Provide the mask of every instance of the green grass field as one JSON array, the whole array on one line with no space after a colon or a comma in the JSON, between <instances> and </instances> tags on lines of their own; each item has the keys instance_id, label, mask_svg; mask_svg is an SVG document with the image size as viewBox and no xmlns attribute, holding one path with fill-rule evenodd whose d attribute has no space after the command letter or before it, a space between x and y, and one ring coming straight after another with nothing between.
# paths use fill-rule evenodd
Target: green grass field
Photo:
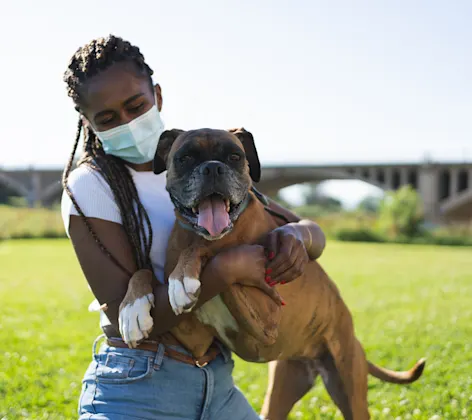
<instances>
[{"instance_id":1,"label":"green grass field","mask_svg":"<svg viewBox=\"0 0 472 420\"><path fill-rule=\"evenodd\" d=\"M354 315L357 333L372 361L394 369L408 368L419 358L425 356L428 360L424 376L415 384L408 386L384 384L373 378L369 380L369 399L373 419L462 419L472 418L472 250L468 248L454 248L425 246L373 245L330 242L321 262L339 286ZM92 298L74 256L71 245L65 240L29 240L25 241L3 241L0 246L0 419L74 419L82 375L91 358L91 343L99 332L97 315L86 312ZM257 411L262 404L266 382L266 366L236 361L235 379ZM293 410L292 419L328 419L340 417L320 382Z\"/></svg>"}]
</instances>

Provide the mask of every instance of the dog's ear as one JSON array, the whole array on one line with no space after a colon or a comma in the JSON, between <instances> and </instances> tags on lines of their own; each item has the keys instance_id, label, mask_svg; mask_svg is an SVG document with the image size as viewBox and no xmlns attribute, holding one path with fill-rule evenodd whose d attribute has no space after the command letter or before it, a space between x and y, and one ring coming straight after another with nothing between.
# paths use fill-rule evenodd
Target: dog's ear
<instances>
[{"instance_id":1,"label":"dog's ear","mask_svg":"<svg viewBox=\"0 0 472 420\"><path fill-rule=\"evenodd\" d=\"M242 128L240 128L227 130L232 134L236 136L240 140L243 145L249 166L251 179L255 182L259 182L261 175L261 168L260 163L254 141L253 135L249 132Z\"/></svg>"},{"instance_id":2,"label":"dog's ear","mask_svg":"<svg viewBox=\"0 0 472 420\"><path fill-rule=\"evenodd\" d=\"M167 161L168 155L172 146L174 142L180 134L184 133L184 130L177 129L173 129L164 131L160 136L157 148L154 158L153 163L153 171L155 174L159 174L165 171L167 167Z\"/></svg>"}]
</instances>

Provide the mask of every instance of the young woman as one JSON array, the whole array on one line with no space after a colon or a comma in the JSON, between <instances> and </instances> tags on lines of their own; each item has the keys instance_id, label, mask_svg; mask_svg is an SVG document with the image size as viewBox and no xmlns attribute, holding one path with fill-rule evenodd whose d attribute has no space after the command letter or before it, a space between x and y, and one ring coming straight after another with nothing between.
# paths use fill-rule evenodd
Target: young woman
<instances>
[{"instance_id":1,"label":"young woman","mask_svg":"<svg viewBox=\"0 0 472 420\"><path fill-rule=\"evenodd\" d=\"M174 222L173 206L165 189L165 174L153 175L152 162L159 138L164 129L160 116L162 105L161 87L152 82L152 71L137 47L117 37L98 38L78 49L72 58L63 77L79 114L78 129L74 147L63 178L64 191L62 205L63 219L84 274L99 304L107 304L106 313L101 311L100 324L106 338L97 354L95 341L93 348L93 359L85 375L79 405L80 419L233 419L258 419L257 415L234 384L232 377L233 364L230 352L219 343L215 342L216 350L209 357L210 363L200 368L189 362L190 356L168 332L180 320L171 309L163 272L167 242ZM242 246L223 252L209 261L202 273L202 289L198 304L204 303L233 283L260 284L261 289L275 283L292 281L300 274L308 260L318 258L324 249L325 238L317 224L303 220L270 201L271 208L281 214L290 222L270 234L268 244L271 260L267 261L265 250L259 246ZM118 310L131 276L143 270L150 270L157 279L154 290L155 306L152 313L154 326L151 337L135 349L129 349L121 340L118 325ZM84 152L76 170L70 170L82 131L84 135Z\"/></svg>"}]
</instances>

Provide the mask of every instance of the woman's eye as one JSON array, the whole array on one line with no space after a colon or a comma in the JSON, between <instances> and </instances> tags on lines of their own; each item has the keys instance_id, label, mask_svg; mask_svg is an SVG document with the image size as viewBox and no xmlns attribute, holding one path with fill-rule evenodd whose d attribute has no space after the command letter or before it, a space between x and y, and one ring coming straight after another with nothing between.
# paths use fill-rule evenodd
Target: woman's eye
<instances>
[{"instance_id":1,"label":"woman's eye","mask_svg":"<svg viewBox=\"0 0 472 420\"><path fill-rule=\"evenodd\" d=\"M109 118L98 122L99 125L104 126L111 124L114 120L114 118Z\"/></svg>"},{"instance_id":2,"label":"woman's eye","mask_svg":"<svg viewBox=\"0 0 472 420\"><path fill-rule=\"evenodd\" d=\"M232 161L239 161L241 158L241 156L235 153L234 153L230 155L229 158Z\"/></svg>"},{"instance_id":3,"label":"woman's eye","mask_svg":"<svg viewBox=\"0 0 472 420\"><path fill-rule=\"evenodd\" d=\"M144 106L144 105L142 102L141 104L130 108L128 109L132 112L137 112L141 110Z\"/></svg>"}]
</instances>

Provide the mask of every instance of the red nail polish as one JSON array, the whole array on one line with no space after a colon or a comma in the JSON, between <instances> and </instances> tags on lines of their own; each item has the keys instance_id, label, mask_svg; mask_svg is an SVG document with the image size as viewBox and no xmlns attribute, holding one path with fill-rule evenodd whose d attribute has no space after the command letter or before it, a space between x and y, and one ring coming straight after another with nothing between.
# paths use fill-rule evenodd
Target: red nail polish
<instances>
[{"instance_id":1,"label":"red nail polish","mask_svg":"<svg viewBox=\"0 0 472 420\"><path fill-rule=\"evenodd\" d=\"M273 271L272 268L267 268L266 271L266 275L270 275L272 272Z\"/></svg>"},{"instance_id":2,"label":"red nail polish","mask_svg":"<svg viewBox=\"0 0 472 420\"><path fill-rule=\"evenodd\" d=\"M285 302L282 298L281 300L281 305L284 306L287 304Z\"/></svg>"},{"instance_id":3,"label":"red nail polish","mask_svg":"<svg viewBox=\"0 0 472 420\"><path fill-rule=\"evenodd\" d=\"M286 281L281 281L282 286L283 285L286 284Z\"/></svg>"},{"instance_id":4,"label":"red nail polish","mask_svg":"<svg viewBox=\"0 0 472 420\"><path fill-rule=\"evenodd\" d=\"M277 283L278 282L274 281L268 284L270 285L268 286L272 287L276 285Z\"/></svg>"},{"instance_id":5,"label":"red nail polish","mask_svg":"<svg viewBox=\"0 0 472 420\"><path fill-rule=\"evenodd\" d=\"M271 281L271 277L270 276L266 276L265 279L266 283L272 282Z\"/></svg>"},{"instance_id":6,"label":"red nail polish","mask_svg":"<svg viewBox=\"0 0 472 420\"><path fill-rule=\"evenodd\" d=\"M269 260L272 260L275 256L275 254L272 250L269 254Z\"/></svg>"}]
</instances>

